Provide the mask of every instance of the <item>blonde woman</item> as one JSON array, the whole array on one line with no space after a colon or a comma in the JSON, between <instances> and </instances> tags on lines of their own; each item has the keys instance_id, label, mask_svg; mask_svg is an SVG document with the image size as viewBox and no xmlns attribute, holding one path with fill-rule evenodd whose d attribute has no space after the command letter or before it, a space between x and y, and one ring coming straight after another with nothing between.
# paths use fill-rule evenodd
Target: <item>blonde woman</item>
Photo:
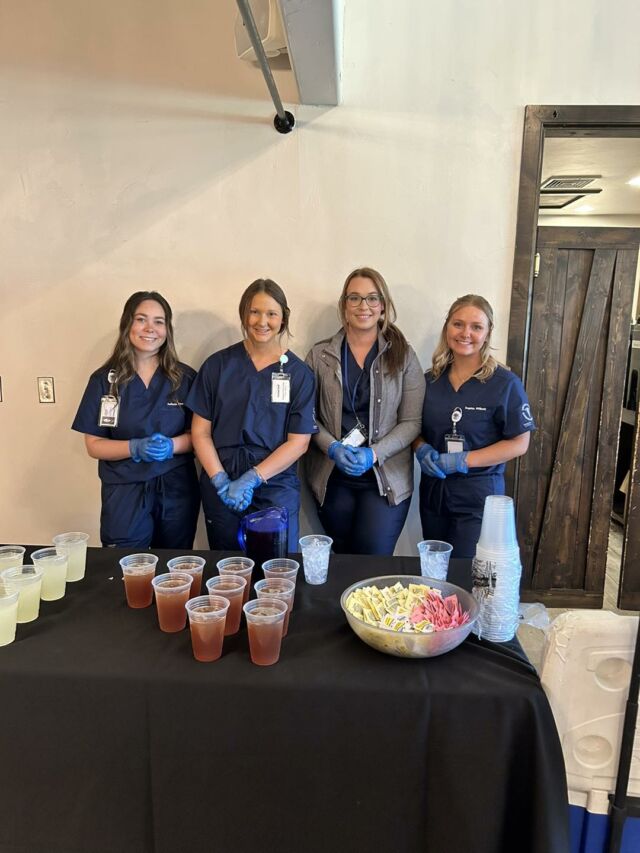
<instances>
[{"instance_id":1,"label":"blonde woman","mask_svg":"<svg viewBox=\"0 0 640 853\"><path fill-rule=\"evenodd\" d=\"M494 324L492 307L483 297L471 294L459 298L450 307L433 357L431 370L427 371L421 435L413 444L422 473L420 488L420 513L424 538L444 540L452 544L454 557L473 557L479 537L485 496L505 492L504 473L505 463L526 453L535 425L521 380L490 355L491 336Z\"/></svg>"},{"instance_id":2,"label":"blonde woman","mask_svg":"<svg viewBox=\"0 0 640 853\"><path fill-rule=\"evenodd\" d=\"M307 477L318 506L319 517L326 531L333 538L335 552L391 555L406 519L413 487L413 470L411 443L419 433L425 380L415 353L394 323L395 309L385 280L377 270L365 267L354 270L346 279L338 305L342 327L332 338L316 344L305 359L316 375L318 433L313 438L305 460Z\"/></svg>"}]
</instances>

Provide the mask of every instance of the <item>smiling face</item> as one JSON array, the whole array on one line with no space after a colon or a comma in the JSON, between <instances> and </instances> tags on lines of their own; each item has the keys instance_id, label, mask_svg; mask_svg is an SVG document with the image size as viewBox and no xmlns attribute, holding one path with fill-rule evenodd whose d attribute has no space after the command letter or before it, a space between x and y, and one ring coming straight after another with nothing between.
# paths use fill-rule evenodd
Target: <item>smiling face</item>
<instances>
[{"instance_id":1,"label":"smiling face","mask_svg":"<svg viewBox=\"0 0 640 853\"><path fill-rule=\"evenodd\" d=\"M157 301L149 299L141 302L135 310L129 333L129 339L137 355L145 357L157 356L167 337L166 319L163 307Z\"/></svg>"},{"instance_id":2,"label":"smiling face","mask_svg":"<svg viewBox=\"0 0 640 853\"><path fill-rule=\"evenodd\" d=\"M363 276L356 276L349 282L344 299L344 322L351 330L364 332L377 329L378 323L384 312L384 303L378 290L371 279Z\"/></svg>"},{"instance_id":3,"label":"smiling face","mask_svg":"<svg viewBox=\"0 0 640 853\"><path fill-rule=\"evenodd\" d=\"M244 327L248 339L253 345L262 347L276 343L283 326L283 311L278 302L272 297L262 291L254 295L252 299L245 318Z\"/></svg>"},{"instance_id":4,"label":"smiling face","mask_svg":"<svg viewBox=\"0 0 640 853\"><path fill-rule=\"evenodd\" d=\"M481 350L490 333L490 326L488 316L480 309L469 305L460 308L451 315L446 327L446 341L449 348L454 353L454 358L469 358L481 362Z\"/></svg>"}]
</instances>

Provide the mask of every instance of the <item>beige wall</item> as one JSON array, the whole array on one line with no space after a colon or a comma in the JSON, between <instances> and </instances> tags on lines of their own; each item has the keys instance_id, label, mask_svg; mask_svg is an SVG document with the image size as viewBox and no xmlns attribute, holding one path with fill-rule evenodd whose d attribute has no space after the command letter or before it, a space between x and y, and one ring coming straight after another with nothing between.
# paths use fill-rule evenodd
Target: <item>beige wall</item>
<instances>
[{"instance_id":1,"label":"beige wall","mask_svg":"<svg viewBox=\"0 0 640 853\"><path fill-rule=\"evenodd\" d=\"M220 53L199 0L160 4L145 0L97 4L68 0L0 0L0 214L0 367L5 401L0 405L1 448L0 540L40 544L61 530L82 529L98 544L99 485L95 465L69 426L88 376L110 351L123 301L133 290L153 287L164 293L175 308L178 347L183 359L197 367L210 352L238 338L236 307L242 288L256 276L269 275L284 285L292 305L293 349L303 356L311 343L335 329L335 303L344 275L357 264L376 265L390 281L402 327L426 366L447 305L463 292L480 291L496 306L498 357L505 354L524 105L530 103L621 104L638 102L637 0L516 3L511 0L448 0L347 0L344 20L343 105L333 109L292 107L299 125L288 137L276 135L258 71ZM56 405L39 405L35 391L39 374L56 377ZM415 503L399 551L410 552L420 534ZM232 0L219 0L217 39L234 17ZM290 74L278 79L288 100L294 98Z\"/></svg>"}]
</instances>

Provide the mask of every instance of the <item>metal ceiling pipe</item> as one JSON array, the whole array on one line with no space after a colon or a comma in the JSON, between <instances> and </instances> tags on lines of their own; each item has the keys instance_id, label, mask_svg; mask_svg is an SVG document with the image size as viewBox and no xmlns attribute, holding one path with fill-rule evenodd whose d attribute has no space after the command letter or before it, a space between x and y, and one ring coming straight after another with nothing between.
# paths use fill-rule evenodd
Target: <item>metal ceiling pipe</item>
<instances>
[{"instance_id":1,"label":"metal ceiling pipe","mask_svg":"<svg viewBox=\"0 0 640 853\"><path fill-rule=\"evenodd\" d=\"M274 125L277 131L284 134L292 130L295 124L295 119L291 112L285 110L278 92L253 16L248 0L236 0L251 42L275 107L277 114L274 120Z\"/></svg>"}]
</instances>

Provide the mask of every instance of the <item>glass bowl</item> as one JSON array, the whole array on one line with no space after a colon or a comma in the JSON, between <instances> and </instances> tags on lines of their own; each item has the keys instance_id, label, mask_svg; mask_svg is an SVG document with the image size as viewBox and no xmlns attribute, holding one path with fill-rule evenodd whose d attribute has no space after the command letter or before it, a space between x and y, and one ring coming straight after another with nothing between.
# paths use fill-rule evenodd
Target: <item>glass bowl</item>
<instances>
[{"instance_id":1,"label":"glass bowl","mask_svg":"<svg viewBox=\"0 0 640 853\"><path fill-rule=\"evenodd\" d=\"M479 615L480 610L478 604L470 592L450 583L421 576L397 575L373 577L353 584L342 593L340 604L351 628L361 640L373 648L386 654L408 658L422 658L438 656L450 651L460 645L469 634ZM375 586L379 589L393 585L398 582L406 587L411 583L426 585L440 590L444 597L455 593L462 608L469 613L469 621L460 627L425 634L419 633L414 634L397 632L389 628L370 625L352 614L346 608L346 601L353 591L366 586Z\"/></svg>"}]
</instances>

